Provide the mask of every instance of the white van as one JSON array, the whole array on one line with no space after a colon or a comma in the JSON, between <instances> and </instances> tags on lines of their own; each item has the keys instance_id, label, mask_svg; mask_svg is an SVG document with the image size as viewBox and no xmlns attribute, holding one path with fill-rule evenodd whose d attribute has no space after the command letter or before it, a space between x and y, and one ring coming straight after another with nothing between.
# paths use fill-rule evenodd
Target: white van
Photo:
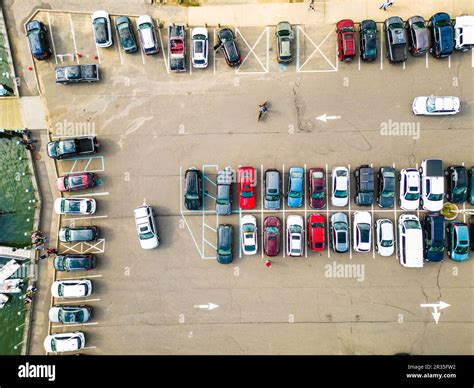
<instances>
[{"instance_id":1,"label":"white van","mask_svg":"<svg viewBox=\"0 0 474 388\"><path fill-rule=\"evenodd\" d=\"M140 40L141 47L145 55L151 55L159 52L159 47L156 35L156 32L153 20L149 15L143 15L138 17L137 23L138 33Z\"/></svg>"},{"instance_id":2,"label":"white van","mask_svg":"<svg viewBox=\"0 0 474 388\"><path fill-rule=\"evenodd\" d=\"M457 17L456 17L454 26L455 44L455 50L466 51L474 47L474 16L466 15L462 15Z\"/></svg>"},{"instance_id":3,"label":"white van","mask_svg":"<svg viewBox=\"0 0 474 388\"><path fill-rule=\"evenodd\" d=\"M400 263L403 267L415 268L419 268L423 267L424 258L423 253L423 234L420 222L417 216L410 214L403 214L399 217L398 224L398 252Z\"/></svg>"}]
</instances>

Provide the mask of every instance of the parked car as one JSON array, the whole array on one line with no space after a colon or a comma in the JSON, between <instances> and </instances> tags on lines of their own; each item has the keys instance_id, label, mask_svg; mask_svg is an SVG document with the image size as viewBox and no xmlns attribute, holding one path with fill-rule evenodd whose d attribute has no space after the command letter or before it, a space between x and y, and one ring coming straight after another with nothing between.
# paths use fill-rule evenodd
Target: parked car
<instances>
[{"instance_id":1,"label":"parked car","mask_svg":"<svg viewBox=\"0 0 474 388\"><path fill-rule=\"evenodd\" d=\"M88 242L97 240L99 236L99 229L95 226L84 226L82 227L64 227L60 228L59 233L59 241L69 243L76 242Z\"/></svg>"},{"instance_id":2,"label":"parked car","mask_svg":"<svg viewBox=\"0 0 474 388\"><path fill-rule=\"evenodd\" d=\"M409 50L413 56L421 56L426 54L429 50L431 46L430 43L430 34L428 29L424 18L420 16L412 16L407 21L408 28L409 46Z\"/></svg>"},{"instance_id":3,"label":"parked car","mask_svg":"<svg viewBox=\"0 0 474 388\"><path fill-rule=\"evenodd\" d=\"M362 165L354 171L354 175L356 182L356 194L354 198L354 202L359 206L370 206L373 204L374 198L375 181L374 180L374 172L373 168L368 165Z\"/></svg>"},{"instance_id":4,"label":"parked car","mask_svg":"<svg viewBox=\"0 0 474 388\"><path fill-rule=\"evenodd\" d=\"M257 253L258 248L257 227L256 218L251 215L246 215L241 218L240 224L241 234L241 246L243 254L248 255L253 255Z\"/></svg>"},{"instance_id":5,"label":"parked car","mask_svg":"<svg viewBox=\"0 0 474 388\"><path fill-rule=\"evenodd\" d=\"M77 173L69 174L62 176L57 179L57 187L60 192L67 192L85 189L94 187L96 184L96 174L89 172L84 172L82 173Z\"/></svg>"},{"instance_id":6,"label":"parked car","mask_svg":"<svg viewBox=\"0 0 474 388\"><path fill-rule=\"evenodd\" d=\"M310 168L308 174L308 182L309 200L309 204L311 208L316 209L321 209L326 207L326 175L324 169L320 168Z\"/></svg>"},{"instance_id":7,"label":"parked car","mask_svg":"<svg viewBox=\"0 0 474 388\"><path fill-rule=\"evenodd\" d=\"M384 25L384 29L386 38L387 50L386 55L391 63L399 63L407 61L407 36L403 21L399 16L394 16L385 20Z\"/></svg>"},{"instance_id":8,"label":"parked car","mask_svg":"<svg viewBox=\"0 0 474 388\"><path fill-rule=\"evenodd\" d=\"M431 40L432 46L430 51L435 58L442 58L447 57L452 54L454 46L454 30L452 25L450 16L447 13L441 12L435 14L431 17L429 21L429 25L431 32Z\"/></svg>"},{"instance_id":9,"label":"parked car","mask_svg":"<svg viewBox=\"0 0 474 388\"><path fill-rule=\"evenodd\" d=\"M254 208L256 204L256 188L257 184L256 177L256 172L255 168L251 167L240 167L238 170L238 190L239 204L241 209L249 210Z\"/></svg>"},{"instance_id":10,"label":"parked car","mask_svg":"<svg viewBox=\"0 0 474 388\"><path fill-rule=\"evenodd\" d=\"M287 246L287 255L292 257L296 257L303 256L304 242L304 222L302 217L298 215L291 215L287 217L286 227L287 241L286 248Z\"/></svg>"},{"instance_id":11,"label":"parked car","mask_svg":"<svg viewBox=\"0 0 474 388\"><path fill-rule=\"evenodd\" d=\"M64 255L57 255L54 259L54 266L55 270L60 271L64 271L68 272L73 271L85 271L93 269L96 267L96 257L92 254L68 254Z\"/></svg>"},{"instance_id":12,"label":"parked car","mask_svg":"<svg viewBox=\"0 0 474 388\"><path fill-rule=\"evenodd\" d=\"M173 24L168 27L169 44L168 42L169 52L169 67L170 71L175 72L186 72L186 33L184 25Z\"/></svg>"},{"instance_id":13,"label":"parked car","mask_svg":"<svg viewBox=\"0 0 474 388\"><path fill-rule=\"evenodd\" d=\"M137 26L140 42L141 47L145 55L152 55L159 52L160 48L158 42L155 28L153 20L150 15L140 15L137 20Z\"/></svg>"},{"instance_id":14,"label":"parked car","mask_svg":"<svg viewBox=\"0 0 474 388\"><path fill-rule=\"evenodd\" d=\"M26 24L26 32L30 47L31 53L35 59L40 60L44 60L49 58L52 53L47 36L47 31L46 27L43 22L36 20L32 20Z\"/></svg>"},{"instance_id":15,"label":"parked car","mask_svg":"<svg viewBox=\"0 0 474 388\"><path fill-rule=\"evenodd\" d=\"M336 27L337 38L338 46L338 57L340 61L350 62L355 58L356 52L355 30L353 21L349 19L344 19L337 22Z\"/></svg>"},{"instance_id":16,"label":"parked car","mask_svg":"<svg viewBox=\"0 0 474 388\"><path fill-rule=\"evenodd\" d=\"M86 83L97 82L100 80L99 71L99 66L96 64L84 64L80 65L74 65L60 66L55 68L55 82L60 84L81 83L88 82Z\"/></svg>"},{"instance_id":17,"label":"parked car","mask_svg":"<svg viewBox=\"0 0 474 388\"><path fill-rule=\"evenodd\" d=\"M372 244L372 218L370 213L366 211L354 211L353 228L353 249L357 252L370 252Z\"/></svg>"},{"instance_id":18,"label":"parked car","mask_svg":"<svg viewBox=\"0 0 474 388\"><path fill-rule=\"evenodd\" d=\"M95 11L92 15L92 20L93 30L97 47L104 48L109 47L113 45L113 40L111 22L109 15L105 10L101 10L99 11Z\"/></svg>"},{"instance_id":19,"label":"parked car","mask_svg":"<svg viewBox=\"0 0 474 388\"><path fill-rule=\"evenodd\" d=\"M198 210L202 205L202 175L200 170L194 169L188 169L185 173L185 207L189 210Z\"/></svg>"},{"instance_id":20,"label":"parked car","mask_svg":"<svg viewBox=\"0 0 474 388\"><path fill-rule=\"evenodd\" d=\"M339 212L333 214L330 219L330 226L331 236L330 243L332 248L334 252L339 253L343 253L349 251L349 231L348 218L346 214Z\"/></svg>"},{"instance_id":21,"label":"parked car","mask_svg":"<svg viewBox=\"0 0 474 388\"><path fill-rule=\"evenodd\" d=\"M419 206L420 192L420 175L418 170L414 168L407 168L401 170L399 174L398 178L400 182L400 190L398 203L401 209L406 210L417 210Z\"/></svg>"},{"instance_id":22,"label":"parked car","mask_svg":"<svg viewBox=\"0 0 474 388\"><path fill-rule=\"evenodd\" d=\"M217 172L217 182L216 209L216 213L219 215L230 215L232 210L232 190L231 190L233 178L233 174L231 169L226 169Z\"/></svg>"},{"instance_id":23,"label":"parked car","mask_svg":"<svg viewBox=\"0 0 474 388\"><path fill-rule=\"evenodd\" d=\"M454 115L460 112L461 108L461 103L459 97L449 96L435 96L422 96L416 97L413 101L412 106L412 110L415 115L442 116L440 115Z\"/></svg>"},{"instance_id":24,"label":"parked car","mask_svg":"<svg viewBox=\"0 0 474 388\"><path fill-rule=\"evenodd\" d=\"M133 29L132 21L126 16L121 16L116 19L116 26L117 32L119 39L120 44L122 48L125 53L133 53L138 50L138 46Z\"/></svg>"},{"instance_id":25,"label":"parked car","mask_svg":"<svg viewBox=\"0 0 474 388\"><path fill-rule=\"evenodd\" d=\"M291 42L293 39L293 33L291 23L284 21L277 24L276 30L277 46L277 58L278 62L283 63L290 63L293 59L292 53Z\"/></svg>"},{"instance_id":26,"label":"parked car","mask_svg":"<svg viewBox=\"0 0 474 388\"><path fill-rule=\"evenodd\" d=\"M462 15L456 17L454 27L454 37L455 44L454 49L461 51L466 51L474 47L474 16L470 15Z\"/></svg>"},{"instance_id":27,"label":"parked car","mask_svg":"<svg viewBox=\"0 0 474 388\"><path fill-rule=\"evenodd\" d=\"M274 210L281 208L281 175L279 171L275 169L267 169L264 174L264 205L265 209Z\"/></svg>"},{"instance_id":28,"label":"parked car","mask_svg":"<svg viewBox=\"0 0 474 388\"><path fill-rule=\"evenodd\" d=\"M288 174L288 194L287 205L292 208L296 208L301 207L303 203L304 193L304 183L305 175L303 167L290 167Z\"/></svg>"},{"instance_id":29,"label":"parked car","mask_svg":"<svg viewBox=\"0 0 474 388\"><path fill-rule=\"evenodd\" d=\"M347 206L348 202L349 190L349 170L345 167L335 167L332 171L332 194L331 201L333 206L338 207L342 207Z\"/></svg>"},{"instance_id":30,"label":"parked car","mask_svg":"<svg viewBox=\"0 0 474 388\"><path fill-rule=\"evenodd\" d=\"M206 68L208 65L208 53L209 47L208 31L206 27L196 27L191 30L192 50L192 64L194 68Z\"/></svg>"},{"instance_id":31,"label":"parked car","mask_svg":"<svg viewBox=\"0 0 474 388\"><path fill-rule=\"evenodd\" d=\"M92 282L87 279L83 279L79 280L60 280L54 281L51 287L51 293L54 298L81 298L86 297L91 295L92 291Z\"/></svg>"},{"instance_id":32,"label":"parked car","mask_svg":"<svg viewBox=\"0 0 474 388\"><path fill-rule=\"evenodd\" d=\"M325 238L326 234L325 225L325 219L323 215L319 214L311 214L308 219L308 227L307 231L308 239L308 246L311 251L323 251L325 248Z\"/></svg>"},{"instance_id":33,"label":"parked car","mask_svg":"<svg viewBox=\"0 0 474 388\"><path fill-rule=\"evenodd\" d=\"M362 60L367 61L374 61L377 57L377 25L375 21L371 20L363 20L360 25L359 31L360 35L360 55Z\"/></svg>"},{"instance_id":34,"label":"parked car","mask_svg":"<svg viewBox=\"0 0 474 388\"><path fill-rule=\"evenodd\" d=\"M134 209L134 215L136 226L136 228L141 248L144 249L153 249L159 246L160 240L158 235L154 218L154 212L151 206L145 203L143 205L138 207Z\"/></svg>"},{"instance_id":35,"label":"parked car","mask_svg":"<svg viewBox=\"0 0 474 388\"><path fill-rule=\"evenodd\" d=\"M452 221L448 223L446 228L447 242L447 253L448 257L455 261L464 261L469 259L470 255L469 248L470 250L469 232L467 224L462 222L456 221Z\"/></svg>"},{"instance_id":36,"label":"parked car","mask_svg":"<svg viewBox=\"0 0 474 388\"><path fill-rule=\"evenodd\" d=\"M424 260L432 262L438 262L443 260L445 248L445 220L443 216L438 214L426 214L424 220L423 228L424 238Z\"/></svg>"},{"instance_id":37,"label":"parked car","mask_svg":"<svg viewBox=\"0 0 474 388\"><path fill-rule=\"evenodd\" d=\"M96 209L96 203L95 199L91 198L75 198L70 197L66 198L58 198L55 200L54 207L56 214L73 215L91 215L95 213Z\"/></svg>"},{"instance_id":38,"label":"parked car","mask_svg":"<svg viewBox=\"0 0 474 388\"><path fill-rule=\"evenodd\" d=\"M470 167L468 170L468 175L469 181L467 193L468 198L468 202L472 205L474 205L474 167Z\"/></svg>"},{"instance_id":39,"label":"parked car","mask_svg":"<svg viewBox=\"0 0 474 388\"><path fill-rule=\"evenodd\" d=\"M48 316L49 316L49 321L53 323L72 324L79 324L88 322L90 320L92 312L92 308L85 305L71 306L56 305L50 308Z\"/></svg>"},{"instance_id":40,"label":"parked car","mask_svg":"<svg viewBox=\"0 0 474 388\"><path fill-rule=\"evenodd\" d=\"M233 226L226 224L220 224L218 228L217 235L217 262L221 264L228 264L232 263L233 259Z\"/></svg>"},{"instance_id":41,"label":"parked car","mask_svg":"<svg viewBox=\"0 0 474 388\"><path fill-rule=\"evenodd\" d=\"M420 204L423 209L433 212L437 212L441 210L443 206L444 190L443 162L439 159L427 159L422 161L419 171L421 179L421 195Z\"/></svg>"},{"instance_id":42,"label":"parked car","mask_svg":"<svg viewBox=\"0 0 474 388\"><path fill-rule=\"evenodd\" d=\"M461 204L465 202L467 198L467 171L465 167L458 165L448 167L445 171L445 174L447 181L446 200L452 203Z\"/></svg>"},{"instance_id":43,"label":"parked car","mask_svg":"<svg viewBox=\"0 0 474 388\"><path fill-rule=\"evenodd\" d=\"M46 352L51 353L56 353L71 352L80 350L85 347L85 336L83 332L77 331L78 332L58 333L52 334L47 336L44 341L44 348Z\"/></svg>"},{"instance_id":44,"label":"parked car","mask_svg":"<svg viewBox=\"0 0 474 388\"><path fill-rule=\"evenodd\" d=\"M421 225L417 216L410 214L403 214L399 216L398 225L398 252L400 263L403 267L418 268L423 267L423 235Z\"/></svg>"},{"instance_id":45,"label":"parked car","mask_svg":"<svg viewBox=\"0 0 474 388\"><path fill-rule=\"evenodd\" d=\"M276 256L280 253L281 237L281 222L279 218L275 216L267 216L264 221L264 230L263 247L265 255L271 257Z\"/></svg>"},{"instance_id":46,"label":"parked car","mask_svg":"<svg viewBox=\"0 0 474 388\"><path fill-rule=\"evenodd\" d=\"M228 28L223 28L218 31L217 36L219 41L219 45L224 55L226 62L229 66L236 66L240 64L242 60L239 50L236 43L236 39L233 32Z\"/></svg>"},{"instance_id":47,"label":"parked car","mask_svg":"<svg viewBox=\"0 0 474 388\"><path fill-rule=\"evenodd\" d=\"M378 181L378 191L377 202L380 208L391 208L394 206L395 194L395 182L396 170L392 167L387 166L385 167L381 167L377 175Z\"/></svg>"},{"instance_id":48,"label":"parked car","mask_svg":"<svg viewBox=\"0 0 474 388\"><path fill-rule=\"evenodd\" d=\"M376 224L375 249L380 256L387 257L393 255L395 247L394 240L394 227L393 222L389 219L377 219Z\"/></svg>"},{"instance_id":49,"label":"parked car","mask_svg":"<svg viewBox=\"0 0 474 388\"><path fill-rule=\"evenodd\" d=\"M96 136L88 136L86 137L66 139L53 141L47 143L47 150L48 156L54 159L62 159L79 156L90 155L98 152L99 146Z\"/></svg>"}]
</instances>

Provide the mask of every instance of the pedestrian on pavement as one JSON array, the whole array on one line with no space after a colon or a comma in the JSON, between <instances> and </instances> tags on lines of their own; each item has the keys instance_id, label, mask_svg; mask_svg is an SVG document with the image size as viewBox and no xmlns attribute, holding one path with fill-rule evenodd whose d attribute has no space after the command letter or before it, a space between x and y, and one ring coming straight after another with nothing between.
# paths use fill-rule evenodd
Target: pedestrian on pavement
<instances>
[{"instance_id":1,"label":"pedestrian on pavement","mask_svg":"<svg viewBox=\"0 0 474 388\"><path fill-rule=\"evenodd\" d=\"M57 254L57 249L53 248L48 248L46 254L47 252L48 257L49 256L53 254Z\"/></svg>"},{"instance_id":2,"label":"pedestrian on pavement","mask_svg":"<svg viewBox=\"0 0 474 388\"><path fill-rule=\"evenodd\" d=\"M42 254L41 256L40 254L39 260L43 260L47 258L49 256L46 254Z\"/></svg>"},{"instance_id":3,"label":"pedestrian on pavement","mask_svg":"<svg viewBox=\"0 0 474 388\"><path fill-rule=\"evenodd\" d=\"M272 263L271 262L270 260L266 260L265 265L268 267L266 268L271 268Z\"/></svg>"},{"instance_id":4,"label":"pedestrian on pavement","mask_svg":"<svg viewBox=\"0 0 474 388\"><path fill-rule=\"evenodd\" d=\"M35 285L32 285L28 286L27 290L27 294L29 293L33 294L37 291L37 287L33 286Z\"/></svg>"},{"instance_id":5,"label":"pedestrian on pavement","mask_svg":"<svg viewBox=\"0 0 474 388\"><path fill-rule=\"evenodd\" d=\"M38 242L38 243L35 248L35 250L43 250L45 249L44 242L45 241L42 241Z\"/></svg>"},{"instance_id":6,"label":"pedestrian on pavement","mask_svg":"<svg viewBox=\"0 0 474 388\"><path fill-rule=\"evenodd\" d=\"M380 5L379 9L383 9L385 11L394 4L395 0L386 0L385 2Z\"/></svg>"},{"instance_id":7,"label":"pedestrian on pavement","mask_svg":"<svg viewBox=\"0 0 474 388\"><path fill-rule=\"evenodd\" d=\"M315 5L314 7L315 0L311 0L309 5L309 9L308 10L316 11L315 10Z\"/></svg>"},{"instance_id":8,"label":"pedestrian on pavement","mask_svg":"<svg viewBox=\"0 0 474 388\"><path fill-rule=\"evenodd\" d=\"M25 304L30 304L32 301L32 297L31 297L27 295L25 298Z\"/></svg>"}]
</instances>

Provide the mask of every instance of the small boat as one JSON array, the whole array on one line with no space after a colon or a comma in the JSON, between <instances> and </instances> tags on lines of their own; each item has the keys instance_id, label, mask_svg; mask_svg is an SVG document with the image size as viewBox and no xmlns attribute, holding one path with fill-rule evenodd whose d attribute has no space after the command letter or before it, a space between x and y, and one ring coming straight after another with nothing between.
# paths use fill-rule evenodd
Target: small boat
<instances>
[{"instance_id":1,"label":"small boat","mask_svg":"<svg viewBox=\"0 0 474 388\"><path fill-rule=\"evenodd\" d=\"M8 301L9 300L9 296L8 295L0 294L0 309L3 308Z\"/></svg>"},{"instance_id":2,"label":"small boat","mask_svg":"<svg viewBox=\"0 0 474 388\"><path fill-rule=\"evenodd\" d=\"M15 273L20 267L20 265L13 259L8 262L2 267L0 269L0 282L1 282L7 279Z\"/></svg>"},{"instance_id":3,"label":"small boat","mask_svg":"<svg viewBox=\"0 0 474 388\"><path fill-rule=\"evenodd\" d=\"M21 293L22 279L8 279L0 283L0 293L8 293L6 294L13 293Z\"/></svg>"}]
</instances>

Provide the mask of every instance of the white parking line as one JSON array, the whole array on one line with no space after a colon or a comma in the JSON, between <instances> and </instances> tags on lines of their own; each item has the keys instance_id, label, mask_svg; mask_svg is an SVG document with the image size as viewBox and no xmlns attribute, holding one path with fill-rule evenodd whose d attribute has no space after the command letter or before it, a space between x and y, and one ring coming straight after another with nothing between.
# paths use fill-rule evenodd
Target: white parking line
<instances>
[{"instance_id":1,"label":"white parking line","mask_svg":"<svg viewBox=\"0 0 474 388\"><path fill-rule=\"evenodd\" d=\"M82 275L84 276L67 277L56 279L62 281L67 281L81 279L87 279L100 278L104 276L102 275L92 275L86 276Z\"/></svg>"},{"instance_id":2,"label":"white parking line","mask_svg":"<svg viewBox=\"0 0 474 388\"><path fill-rule=\"evenodd\" d=\"M117 46L118 46L119 57L121 65L125 64L124 63L124 56L122 53L122 48L120 42L120 36L119 36L117 28L114 28L112 25L112 29L114 29L115 30Z\"/></svg>"},{"instance_id":3,"label":"white parking line","mask_svg":"<svg viewBox=\"0 0 474 388\"><path fill-rule=\"evenodd\" d=\"M420 215L420 206L418 206L417 211L417 216L419 219ZM416 170L419 171L419 167L417 162L416 165Z\"/></svg>"},{"instance_id":4,"label":"white parking line","mask_svg":"<svg viewBox=\"0 0 474 388\"><path fill-rule=\"evenodd\" d=\"M109 195L109 192L101 192L97 193L93 192L92 193L88 193L83 195L80 195L72 193L66 193L69 195L66 197L81 198L87 198L99 196L104 196Z\"/></svg>"},{"instance_id":5,"label":"white parking line","mask_svg":"<svg viewBox=\"0 0 474 388\"><path fill-rule=\"evenodd\" d=\"M463 222L466 223L466 201L464 201L463 204ZM465 165L465 164L463 161L462 164L463 168ZM473 179L474 179L474 177L470 178Z\"/></svg>"},{"instance_id":6,"label":"white parking line","mask_svg":"<svg viewBox=\"0 0 474 388\"><path fill-rule=\"evenodd\" d=\"M330 233L329 226L330 222L329 213L329 193L328 170L328 166L326 163L325 167L325 171L326 175L325 174L326 186L326 194L325 192L326 198L326 213L327 239L327 250L328 258L330 258Z\"/></svg>"},{"instance_id":7,"label":"white parking line","mask_svg":"<svg viewBox=\"0 0 474 388\"><path fill-rule=\"evenodd\" d=\"M348 216L349 222L349 233L348 239L350 250L350 259L352 259L352 243L351 239L352 233L352 226L351 207L351 197L350 193L351 181L350 176L351 178L351 167L349 163L348 168L348 200L349 218Z\"/></svg>"},{"instance_id":8,"label":"white parking line","mask_svg":"<svg viewBox=\"0 0 474 388\"><path fill-rule=\"evenodd\" d=\"M57 299L56 300L54 304L56 305L63 304L79 304L77 303L83 304L87 303L96 302L100 301L102 299L89 299L77 300L59 299L61 300Z\"/></svg>"},{"instance_id":9,"label":"white parking line","mask_svg":"<svg viewBox=\"0 0 474 388\"><path fill-rule=\"evenodd\" d=\"M264 214L263 210L264 194L264 174L263 165L261 165L261 174L260 178L261 186L261 196L260 200L261 204L260 214L261 212L260 218L261 216L261 256L263 259L264 255L264 251L263 247L264 243Z\"/></svg>"},{"instance_id":10,"label":"white parking line","mask_svg":"<svg viewBox=\"0 0 474 388\"><path fill-rule=\"evenodd\" d=\"M358 69L360 72L361 68L361 57L359 53L358 58Z\"/></svg>"},{"instance_id":11,"label":"white parking line","mask_svg":"<svg viewBox=\"0 0 474 388\"><path fill-rule=\"evenodd\" d=\"M371 231L372 234L373 232L372 240L372 253L374 260L375 258L375 232L374 234L373 231L373 227ZM375 226L374 206L374 205L372 201L371 208L372 227L374 226ZM370 166L373 170L373 165L371 162ZM374 184L375 186L375 182L374 180Z\"/></svg>"},{"instance_id":12,"label":"white parking line","mask_svg":"<svg viewBox=\"0 0 474 388\"><path fill-rule=\"evenodd\" d=\"M169 67L169 58L167 58L165 57L164 46L162 37L161 30L162 29L158 28L159 37L162 50L161 50L163 58L165 63L165 67L168 74L170 73ZM159 20L157 20L158 24L159 26ZM169 51L169 46L168 48L168 53ZM168 54L169 56L169 53Z\"/></svg>"},{"instance_id":13,"label":"white parking line","mask_svg":"<svg viewBox=\"0 0 474 388\"><path fill-rule=\"evenodd\" d=\"M57 65L58 63L56 53L56 51L54 39L52 31L52 24L50 18L50 13L48 12L46 12L48 21L48 27L50 35L50 40L52 45L55 62Z\"/></svg>"},{"instance_id":14,"label":"white parking line","mask_svg":"<svg viewBox=\"0 0 474 388\"><path fill-rule=\"evenodd\" d=\"M212 227L207 224L204 224L204 226L217 233L217 229L216 229Z\"/></svg>"},{"instance_id":15,"label":"white parking line","mask_svg":"<svg viewBox=\"0 0 474 388\"><path fill-rule=\"evenodd\" d=\"M304 232L305 238L304 248L305 250L305 258L309 257L308 256L308 239L307 230L309 226L308 225L307 209L306 192L307 166L308 165L304 164L304 172L303 187L303 191L304 211L304 223L303 223L306 227L304 228L305 234Z\"/></svg>"},{"instance_id":16,"label":"white parking line","mask_svg":"<svg viewBox=\"0 0 474 388\"><path fill-rule=\"evenodd\" d=\"M213 72L215 75L216 71L216 50L213 50ZM214 27L213 32L213 42L215 45L216 39L216 30Z\"/></svg>"},{"instance_id":17,"label":"white parking line","mask_svg":"<svg viewBox=\"0 0 474 388\"><path fill-rule=\"evenodd\" d=\"M380 70L383 70L383 64L384 56L383 47L383 43L384 39L382 37L380 40Z\"/></svg>"},{"instance_id":18,"label":"white parking line","mask_svg":"<svg viewBox=\"0 0 474 388\"><path fill-rule=\"evenodd\" d=\"M425 66L427 70L429 67L429 56L428 51L425 55Z\"/></svg>"},{"instance_id":19,"label":"white parking line","mask_svg":"<svg viewBox=\"0 0 474 388\"><path fill-rule=\"evenodd\" d=\"M406 66L406 62L403 62L403 70L405 70Z\"/></svg>"},{"instance_id":20,"label":"white parking line","mask_svg":"<svg viewBox=\"0 0 474 388\"><path fill-rule=\"evenodd\" d=\"M88 326L97 325L100 323L96 322L88 322L86 323L71 324L57 325L52 325L52 329L65 328L77 326Z\"/></svg>"},{"instance_id":21,"label":"white parking line","mask_svg":"<svg viewBox=\"0 0 474 388\"><path fill-rule=\"evenodd\" d=\"M313 41L299 25L297 30L300 30L305 37L307 38L314 48L313 52L308 56L303 64L296 69L297 72L330 72L337 71L338 62L337 53L337 44L336 47L336 66L334 65L320 49L320 48L325 42L328 38L333 32L333 30L329 31L323 40L317 46ZM302 69L316 53L317 51L322 56L332 69L318 70L302 70ZM298 36L299 37L299 33Z\"/></svg>"},{"instance_id":22,"label":"white parking line","mask_svg":"<svg viewBox=\"0 0 474 388\"><path fill-rule=\"evenodd\" d=\"M283 258L287 257L286 256L286 217L285 213L286 209L286 203L284 195L285 195L285 166L283 163L282 170L282 205L283 221L282 219L283 225L282 233L283 247Z\"/></svg>"},{"instance_id":23,"label":"white parking line","mask_svg":"<svg viewBox=\"0 0 474 388\"><path fill-rule=\"evenodd\" d=\"M80 64L80 60L77 54L78 53L76 41L74 28L72 18L72 16L69 12L69 19L71 30L71 36L73 40L74 46L74 50L75 50L74 54L74 58L75 58L77 63Z\"/></svg>"},{"instance_id":24,"label":"white parking line","mask_svg":"<svg viewBox=\"0 0 474 388\"><path fill-rule=\"evenodd\" d=\"M248 47L249 51L242 61L240 65L235 69L235 73L240 74L260 74L269 72L269 65L268 67L269 59L268 44L269 46L268 26L264 29L252 47L249 44L238 28L235 28L236 36L238 34L241 38L247 47ZM258 72L257 71L251 72L241 72L240 69L244 64L250 55L250 54L254 54L253 55L261 66L263 70ZM266 62L267 66L264 66L260 58L256 54L254 50L257 45L266 32L267 41Z\"/></svg>"},{"instance_id":25,"label":"white parking line","mask_svg":"<svg viewBox=\"0 0 474 388\"><path fill-rule=\"evenodd\" d=\"M104 215L100 216L88 216L73 218L64 218L65 221L71 221L82 220L97 219L104 218L108 218L108 216L107 215Z\"/></svg>"},{"instance_id":26,"label":"white parking line","mask_svg":"<svg viewBox=\"0 0 474 388\"><path fill-rule=\"evenodd\" d=\"M394 222L393 220L394 228L394 236L395 252L395 256L397 256L397 207L397 197L398 199L397 192L397 184L395 184L394 191L394 210L393 208L394 216ZM398 181L396 171L395 174L395 182L397 182ZM396 166L394 162L392 165L395 170Z\"/></svg>"},{"instance_id":27,"label":"white parking line","mask_svg":"<svg viewBox=\"0 0 474 388\"><path fill-rule=\"evenodd\" d=\"M451 68L451 55L449 55L448 58L448 68Z\"/></svg>"},{"instance_id":28,"label":"white parking line","mask_svg":"<svg viewBox=\"0 0 474 388\"><path fill-rule=\"evenodd\" d=\"M61 253L64 254L70 252L81 254L92 253L96 254L105 252L105 239L100 239L95 242L96 243L80 242L76 243L72 245L65 243L59 242L61 248L62 246Z\"/></svg>"}]
</instances>

